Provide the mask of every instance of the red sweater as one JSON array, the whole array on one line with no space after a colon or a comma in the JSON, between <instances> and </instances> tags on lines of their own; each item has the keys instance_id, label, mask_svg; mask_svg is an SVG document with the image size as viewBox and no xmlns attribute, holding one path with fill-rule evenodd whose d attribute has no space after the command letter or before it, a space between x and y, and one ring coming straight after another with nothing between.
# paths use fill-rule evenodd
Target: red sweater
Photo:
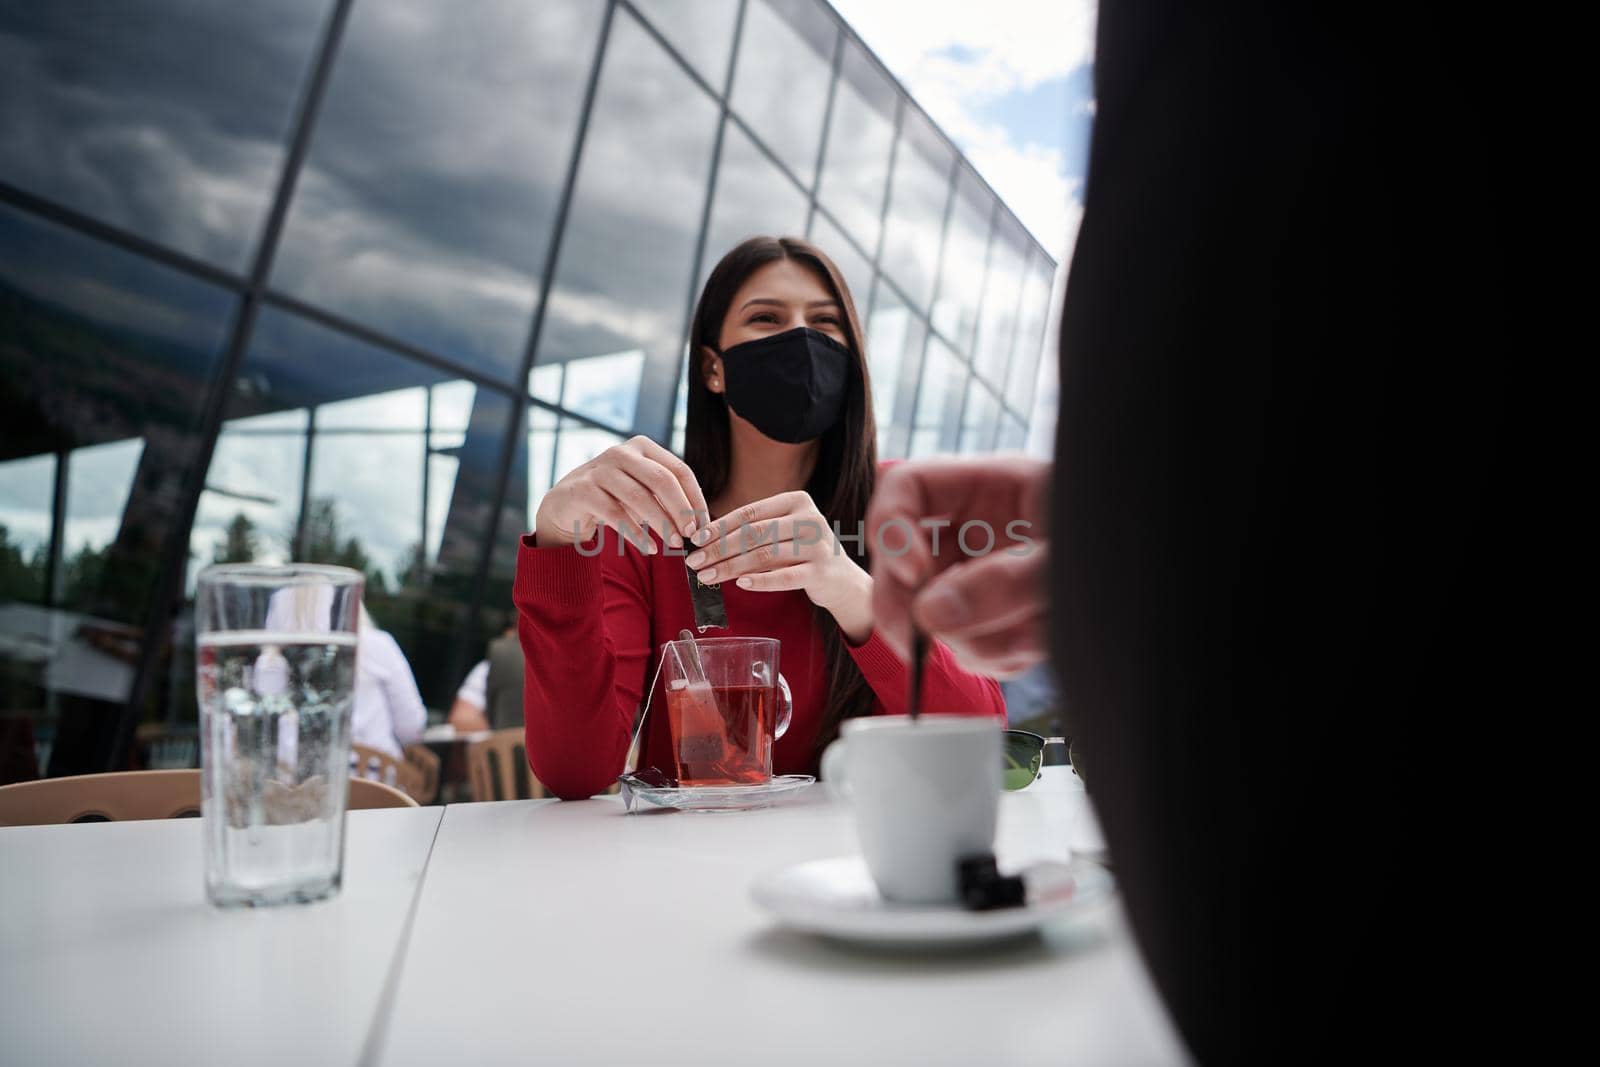
<instances>
[{"instance_id":1,"label":"red sweater","mask_svg":"<svg viewBox=\"0 0 1600 1067\"><path fill-rule=\"evenodd\" d=\"M654 674L661 645L694 623L682 552L647 556L607 528L583 550L599 554L586 556L572 546L537 548L532 534L521 539L514 592L526 665L524 696L527 751L534 774L546 788L563 799L585 799L606 789L622 771L637 709ZM821 725L827 685L822 636L805 591L757 592L724 582L722 589L730 628L708 632L707 636L771 636L781 641L779 669L793 692L793 717L787 732L774 746L774 773L815 773L815 745ZM934 642L928 658L923 698L926 711L1005 715L1004 701L997 682L961 669L945 646ZM873 714L904 714L910 673L906 665L876 633L849 651L875 696ZM672 767L666 717L652 706L641 766Z\"/></svg>"}]
</instances>

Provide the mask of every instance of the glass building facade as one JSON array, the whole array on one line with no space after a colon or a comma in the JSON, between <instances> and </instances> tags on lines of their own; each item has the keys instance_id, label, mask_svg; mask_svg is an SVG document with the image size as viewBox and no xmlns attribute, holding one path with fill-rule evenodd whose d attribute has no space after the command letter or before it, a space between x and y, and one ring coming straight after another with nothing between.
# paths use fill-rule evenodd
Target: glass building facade
<instances>
[{"instance_id":1,"label":"glass building facade","mask_svg":"<svg viewBox=\"0 0 1600 1067\"><path fill-rule=\"evenodd\" d=\"M193 762L192 584L200 566L233 560L341 562L367 572L369 610L406 651L427 705L442 710L509 608L516 543L544 491L568 470L634 433L681 443L687 323L697 291L721 253L751 233L805 234L838 262L864 318L883 456L1021 448L1026 438L1055 263L829 6L819 0L280 0L249 3L0 0L0 780Z\"/></svg>"}]
</instances>

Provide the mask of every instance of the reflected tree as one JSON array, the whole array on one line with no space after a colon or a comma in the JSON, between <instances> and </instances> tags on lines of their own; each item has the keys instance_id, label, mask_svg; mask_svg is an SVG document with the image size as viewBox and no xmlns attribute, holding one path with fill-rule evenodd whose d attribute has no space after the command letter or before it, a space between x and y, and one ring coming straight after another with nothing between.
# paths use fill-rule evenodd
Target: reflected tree
<instances>
[{"instance_id":1,"label":"reflected tree","mask_svg":"<svg viewBox=\"0 0 1600 1067\"><path fill-rule=\"evenodd\" d=\"M429 569L424 546L419 542L415 542L406 549L405 562L397 575L398 586L402 589L425 589L428 584Z\"/></svg>"},{"instance_id":2,"label":"reflected tree","mask_svg":"<svg viewBox=\"0 0 1600 1067\"><path fill-rule=\"evenodd\" d=\"M388 582L381 569L374 564L357 538L353 536L341 540L336 503L332 497L315 497L309 503L304 525L302 558L306 562L343 566L362 572L366 577L366 591L368 595L385 595L388 591Z\"/></svg>"},{"instance_id":3,"label":"reflected tree","mask_svg":"<svg viewBox=\"0 0 1600 1067\"><path fill-rule=\"evenodd\" d=\"M86 541L77 552L65 560L63 567L62 594L62 605L91 612L99 610L96 605L106 573L106 568L113 546L109 544L99 549Z\"/></svg>"},{"instance_id":4,"label":"reflected tree","mask_svg":"<svg viewBox=\"0 0 1600 1067\"><path fill-rule=\"evenodd\" d=\"M23 544L11 542L9 528L0 523L0 600L43 601L47 578L48 550L44 545L37 546L31 557L25 556Z\"/></svg>"},{"instance_id":5,"label":"reflected tree","mask_svg":"<svg viewBox=\"0 0 1600 1067\"><path fill-rule=\"evenodd\" d=\"M217 564L254 562L260 547L255 524L241 512L236 514L225 529L223 537L214 546L212 562Z\"/></svg>"}]
</instances>

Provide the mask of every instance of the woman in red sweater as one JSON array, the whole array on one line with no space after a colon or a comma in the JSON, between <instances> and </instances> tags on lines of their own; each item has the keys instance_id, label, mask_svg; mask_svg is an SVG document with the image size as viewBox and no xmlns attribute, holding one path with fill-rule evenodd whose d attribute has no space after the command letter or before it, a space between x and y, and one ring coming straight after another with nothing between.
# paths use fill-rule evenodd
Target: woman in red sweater
<instances>
[{"instance_id":1,"label":"woman in red sweater","mask_svg":"<svg viewBox=\"0 0 1600 1067\"><path fill-rule=\"evenodd\" d=\"M707 636L773 636L781 641L780 668L793 692L793 722L774 748L774 773L815 773L820 753L848 716L905 712L909 669L873 630L866 542L858 538L876 475L876 435L860 320L839 270L820 250L800 239L757 237L734 247L710 274L693 320L684 460L643 436L614 447L562 478L540 501L535 531L521 540L514 593L526 662L525 731L532 772L562 799L586 798L607 788L622 771L632 727L663 643L694 623L685 565L723 591L729 628ZM944 646L932 646L922 693L925 711L1005 715L1003 698L995 681L960 669ZM672 767L666 715L651 713L640 766Z\"/></svg>"}]
</instances>

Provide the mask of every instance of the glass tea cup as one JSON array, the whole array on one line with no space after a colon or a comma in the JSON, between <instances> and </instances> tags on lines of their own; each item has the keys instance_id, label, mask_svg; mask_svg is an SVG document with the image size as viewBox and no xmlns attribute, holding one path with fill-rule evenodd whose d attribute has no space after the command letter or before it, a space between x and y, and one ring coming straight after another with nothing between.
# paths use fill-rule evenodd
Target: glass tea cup
<instances>
[{"instance_id":1,"label":"glass tea cup","mask_svg":"<svg viewBox=\"0 0 1600 1067\"><path fill-rule=\"evenodd\" d=\"M723 637L665 642L661 658L662 686L677 781L683 787L767 784L773 779L773 742L786 732L792 715L792 700L787 682L779 672L780 641L770 638Z\"/></svg>"}]
</instances>

